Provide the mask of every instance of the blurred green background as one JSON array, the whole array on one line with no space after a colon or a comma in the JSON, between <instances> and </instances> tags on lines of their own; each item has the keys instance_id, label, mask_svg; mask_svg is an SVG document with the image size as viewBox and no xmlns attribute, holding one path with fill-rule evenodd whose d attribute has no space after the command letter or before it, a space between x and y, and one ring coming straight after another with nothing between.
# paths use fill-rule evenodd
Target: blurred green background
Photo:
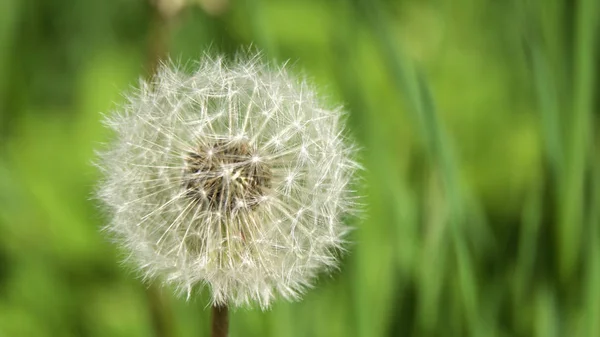
<instances>
[{"instance_id":1,"label":"blurred green background","mask_svg":"<svg viewBox=\"0 0 600 337\"><path fill-rule=\"evenodd\" d=\"M351 219L353 242L339 272L321 277L300 303L277 302L270 311L238 309L231 315L231 336L600 336L600 151L598 99L600 5L597 0L453 0L344 1L302 0L142 0L0 0L0 337L89 336L208 336L210 312L206 295L187 301L174 297L171 291L143 285L100 230L105 220L92 196L98 173L91 164L95 149L110 136L100 123L102 112L109 112L165 52L182 64L195 60L206 51L231 55L250 45L265 52L265 57L279 64L289 59L295 70L313 79L330 102L343 103L349 112L350 128L363 149L366 219Z\"/></svg>"}]
</instances>

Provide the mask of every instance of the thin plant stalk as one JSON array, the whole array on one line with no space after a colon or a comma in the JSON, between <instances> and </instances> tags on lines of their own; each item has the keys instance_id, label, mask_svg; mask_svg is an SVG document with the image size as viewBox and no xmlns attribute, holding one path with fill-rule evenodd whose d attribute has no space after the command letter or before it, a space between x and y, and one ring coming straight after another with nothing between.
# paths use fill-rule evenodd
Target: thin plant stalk
<instances>
[{"instance_id":1,"label":"thin plant stalk","mask_svg":"<svg viewBox=\"0 0 600 337\"><path fill-rule=\"evenodd\" d=\"M570 132L567 142L565 177L560 193L562 197L561 206L559 210L559 228L558 235L559 269L561 278L564 282L576 277L576 269L579 258L583 229L581 225L585 219L581 206L584 202L586 185L587 154L591 137L591 124L594 99L594 76L596 69L596 45L597 37L596 33L597 25L596 14L599 7L597 1L581 1L577 3L577 8L575 46L575 67L573 77L573 96Z\"/></svg>"},{"instance_id":2,"label":"thin plant stalk","mask_svg":"<svg viewBox=\"0 0 600 337\"><path fill-rule=\"evenodd\" d=\"M225 305L213 305L212 309L211 336L214 337L227 337L228 335L229 318L228 311L228 307Z\"/></svg>"},{"instance_id":3,"label":"thin plant stalk","mask_svg":"<svg viewBox=\"0 0 600 337\"><path fill-rule=\"evenodd\" d=\"M149 308L152 322L152 326L156 337L174 337L172 316L170 309L166 301L159 288L155 285L150 285L146 290L146 294L148 301Z\"/></svg>"},{"instance_id":4,"label":"thin plant stalk","mask_svg":"<svg viewBox=\"0 0 600 337\"><path fill-rule=\"evenodd\" d=\"M152 10L151 17L151 21L149 31L149 41L147 61L148 63L147 68L149 77L152 77L156 72L161 62L167 59L171 32L176 17L183 8L176 5L168 6L173 0L148 0Z\"/></svg>"},{"instance_id":5,"label":"thin plant stalk","mask_svg":"<svg viewBox=\"0 0 600 337\"><path fill-rule=\"evenodd\" d=\"M152 19L149 34L149 44L147 58L147 71L148 77L154 76L161 62L167 58L170 32L170 28L172 25L172 16L162 10L165 6L161 2L170 0L149 0L149 4L152 10ZM172 313L169 305L160 290L156 285L150 285L146 290L146 294L154 332L156 337L170 337L174 336Z\"/></svg>"}]
</instances>

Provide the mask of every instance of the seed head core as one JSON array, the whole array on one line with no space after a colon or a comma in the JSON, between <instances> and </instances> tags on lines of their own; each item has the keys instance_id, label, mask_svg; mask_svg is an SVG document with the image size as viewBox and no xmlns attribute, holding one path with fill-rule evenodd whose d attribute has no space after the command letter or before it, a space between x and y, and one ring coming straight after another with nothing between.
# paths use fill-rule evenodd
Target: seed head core
<instances>
[{"instance_id":1,"label":"seed head core","mask_svg":"<svg viewBox=\"0 0 600 337\"><path fill-rule=\"evenodd\" d=\"M185 159L185 169L183 175L183 181L187 196L195 200L207 210L228 214L241 209L255 209L262 198L271 186L271 179L272 175L270 167L260 159L255 150L247 142L239 141L218 141L211 144L198 146L196 150L187 153Z\"/></svg>"}]
</instances>

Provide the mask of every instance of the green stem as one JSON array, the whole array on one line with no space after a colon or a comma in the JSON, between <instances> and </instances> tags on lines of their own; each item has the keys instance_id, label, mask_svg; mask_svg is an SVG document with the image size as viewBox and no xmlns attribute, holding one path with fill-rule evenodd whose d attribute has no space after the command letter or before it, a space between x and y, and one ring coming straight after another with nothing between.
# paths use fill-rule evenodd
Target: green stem
<instances>
[{"instance_id":1,"label":"green stem","mask_svg":"<svg viewBox=\"0 0 600 337\"><path fill-rule=\"evenodd\" d=\"M596 57L597 25L596 14L599 7L596 0L582 0L577 3L577 9L573 85L573 102L571 116L570 134L567 143L565 177L560 193L562 197L559 222L559 266L561 280L565 282L576 277L576 271L581 252L580 248L583 232L584 213L586 182L585 176L588 163L588 152L590 147L593 104L596 67Z\"/></svg>"},{"instance_id":2,"label":"green stem","mask_svg":"<svg viewBox=\"0 0 600 337\"><path fill-rule=\"evenodd\" d=\"M168 42L173 19L173 14L165 13L161 8L161 0L148 0L152 11L151 24L149 34L149 44L147 58L147 77L150 78L155 75L161 62L167 58L168 46ZM156 337L174 337L172 315L170 307L159 288L153 284L149 286L146 291L146 295L148 302L151 319Z\"/></svg>"},{"instance_id":3,"label":"green stem","mask_svg":"<svg viewBox=\"0 0 600 337\"><path fill-rule=\"evenodd\" d=\"M155 334L156 337L174 337L173 328L172 316L167 303L159 289L152 284L146 291L151 318L152 323Z\"/></svg>"},{"instance_id":4,"label":"green stem","mask_svg":"<svg viewBox=\"0 0 600 337\"><path fill-rule=\"evenodd\" d=\"M168 18L160 11L157 1L150 0L150 3L152 10L149 35L149 41L147 63L148 61L147 69L149 77L151 77L155 75L161 62L166 59L168 47L167 39L168 41L169 22Z\"/></svg>"},{"instance_id":5,"label":"green stem","mask_svg":"<svg viewBox=\"0 0 600 337\"><path fill-rule=\"evenodd\" d=\"M211 337L228 337L228 328L229 322L228 311L228 307L225 305L213 305L212 310L212 319L211 330L212 328Z\"/></svg>"}]
</instances>

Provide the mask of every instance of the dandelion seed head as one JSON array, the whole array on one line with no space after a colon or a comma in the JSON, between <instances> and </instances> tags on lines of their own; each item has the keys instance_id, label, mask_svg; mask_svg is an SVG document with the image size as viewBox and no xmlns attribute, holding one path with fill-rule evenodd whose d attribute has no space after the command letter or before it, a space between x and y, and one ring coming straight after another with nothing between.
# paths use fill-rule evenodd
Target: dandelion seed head
<instances>
[{"instance_id":1,"label":"dandelion seed head","mask_svg":"<svg viewBox=\"0 0 600 337\"><path fill-rule=\"evenodd\" d=\"M319 272L337 267L336 251L341 249L347 229L341 217L358 210L352 188L359 165L355 161L355 146L344 134L341 109L327 109L306 81L293 76L284 68L275 68L262 64L257 56L229 63L222 58L204 57L191 75L172 65L163 65L151 82L142 82L139 88L128 96L128 102L108 117L104 123L114 131L115 137L100 154L98 164L105 178L98 187L98 196L108 208L111 221L106 227L122 245L132 262L147 280L161 279L189 296L198 287L209 286L214 304L246 305L256 303L265 309L278 296L291 300L297 299L311 285Z\"/></svg>"}]
</instances>

